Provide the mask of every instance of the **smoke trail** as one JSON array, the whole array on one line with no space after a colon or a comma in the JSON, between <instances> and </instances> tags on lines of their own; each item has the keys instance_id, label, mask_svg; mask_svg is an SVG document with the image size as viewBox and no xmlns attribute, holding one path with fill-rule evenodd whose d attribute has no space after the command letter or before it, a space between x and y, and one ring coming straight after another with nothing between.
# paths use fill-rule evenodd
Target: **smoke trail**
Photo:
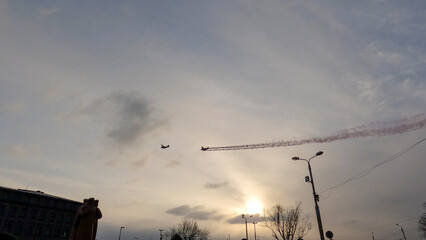
<instances>
[{"instance_id":1,"label":"smoke trail","mask_svg":"<svg viewBox=\"0 0 426 240\"><path fill-rule=\"evenodd\" d=\"M406 132L420 129L426 126L426 113L421 114L394 121L384 122L376 122L352 128L339 131L334 134L327 136L310 138L301 140L283 141L268 143L253 144L218 147L210 147L202 148L203 151L219 151L238 150L255 149L264 148L283 147L307 144L312 143L324 143L347 139L365 137L377 137L400 134Z\"/></svg>"}]
</instances>

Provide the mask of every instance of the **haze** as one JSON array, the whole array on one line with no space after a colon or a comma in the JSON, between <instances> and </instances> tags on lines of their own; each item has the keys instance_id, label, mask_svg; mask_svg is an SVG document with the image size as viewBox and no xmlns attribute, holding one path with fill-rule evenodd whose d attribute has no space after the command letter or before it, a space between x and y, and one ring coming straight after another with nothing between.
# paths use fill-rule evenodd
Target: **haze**
<instances>
[{"instance_id":1,"label":"haze","mask_svg":"<svg viewBox=\"0 0 426 240\"><path fill-rule=\"evenodd\" d=\"M295 156L308 159L320 150L325 153L311 161L317 190L321 192L373 166L425 138L425 128L383 137L365 137L333 142L251 150L213 152L200 151L201 146L224 146L298 140L330 135L340 130L376 122L393 121L425 113L426 77L426 2L417 1L159 1L4 1L0 2L0 181L2 186L35 190L78 201L91 196L99 199L103 217L99 223L98 240L117 240L120 227L125 226L121 239L159 239L159 231L177 224L184 218L194 220L211 231L213 240L245 238L243 214L261 214L278 202L288 207L301 200L304 213L310 215L313 228L305 239L318 239L318 234L311 186L303 180L308 173L306 162L290 160ZM321 195L320 206L324 229L333 231L336 239L370 239L373 231L376 239L401 239L398 223L404 227L408 239L420 239L417 221L423 212L422 205L426 200L426 148L424 142L400 157L375 169L368 175ZM270 232L259 224L257 230L261 240L272 240ZM249 238L253 239L252 223L249 227ZM161 150L161 144L171 146Z\"/></svg>"}]
</instances>

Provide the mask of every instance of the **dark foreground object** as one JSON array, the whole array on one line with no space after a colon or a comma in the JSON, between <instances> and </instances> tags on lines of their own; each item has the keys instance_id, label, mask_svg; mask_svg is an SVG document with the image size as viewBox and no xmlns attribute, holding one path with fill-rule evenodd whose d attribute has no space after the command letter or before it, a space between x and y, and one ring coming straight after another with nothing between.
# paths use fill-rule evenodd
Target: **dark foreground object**
<instances>
[{"instance_id":1,"label":"dark foreground object","mask_svg":"<svg viewBox=\"0 0 426 240\"><path fill-rule=\"evenodd\" d=\"M76 216L74 220L72 229L71 234L69 240L95 240L96 236L98 223L98 219L102 218L102 214L98 206L99 201L92 198L84 199L83 204L78 208Z\"/></svg>"},{"instance_id":2,"label":"dark foreground object","mask_svg":"<svg viewBox=\"0 0 426 240\"><path fill-rule=\"evenodd\" d=\"M18 240L20 239L11 234L3 232L0 232L0 239L3 240Z\"/></svg>"}]
</instances>

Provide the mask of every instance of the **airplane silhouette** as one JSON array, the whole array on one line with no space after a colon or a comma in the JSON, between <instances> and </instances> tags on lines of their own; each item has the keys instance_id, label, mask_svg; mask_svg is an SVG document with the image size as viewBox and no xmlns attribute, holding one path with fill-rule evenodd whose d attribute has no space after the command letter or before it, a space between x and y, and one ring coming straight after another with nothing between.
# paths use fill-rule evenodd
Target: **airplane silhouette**
<instances>
[{"instance_id":1,"label":"airplane silhouette","mask_svg":"<svg viewBox=\"0 0 426 240\"><path fill-rule=\"evenodd\" d=\"M201 150L204 151L208 150L209 148L210 147L205 147L201 146Z\"/></svg>"},{"instance_id":2,"label":"airplane silhouette","mask_svg":"<svg viewBox=\"0 0 426 240\"><path fill-rule=\"evenodd\" d=\"M161 144L161 148L164 149L171 147L169 145L165 145Z\"/></svg>"}]
</instances>

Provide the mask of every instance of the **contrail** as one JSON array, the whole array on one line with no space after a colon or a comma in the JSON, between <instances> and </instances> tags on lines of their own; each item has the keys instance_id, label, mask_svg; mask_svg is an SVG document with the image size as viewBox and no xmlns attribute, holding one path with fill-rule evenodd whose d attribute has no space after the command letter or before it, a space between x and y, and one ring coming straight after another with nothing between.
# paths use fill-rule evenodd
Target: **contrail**
<instances>
[{"instance_id":1,"label":"contrail","mask_svg":"<svg viewBox=\"0 0 426 240\"><path fill-rule=\"evenodd\" d=\"M379 137L399 134L424 128L426 125L426 114L422 113L417 115L394 121L382 122L374 122L367 125L363 125L356 127L339 131L334 134L327 136L310 138L301 140L281 141L269 143L252 144L217 147L202 147L202 151L217 151L240 150L266 148L283 147L315 143L324 143L354 138L367 137Z\"/></svg>"}]
</instances>

